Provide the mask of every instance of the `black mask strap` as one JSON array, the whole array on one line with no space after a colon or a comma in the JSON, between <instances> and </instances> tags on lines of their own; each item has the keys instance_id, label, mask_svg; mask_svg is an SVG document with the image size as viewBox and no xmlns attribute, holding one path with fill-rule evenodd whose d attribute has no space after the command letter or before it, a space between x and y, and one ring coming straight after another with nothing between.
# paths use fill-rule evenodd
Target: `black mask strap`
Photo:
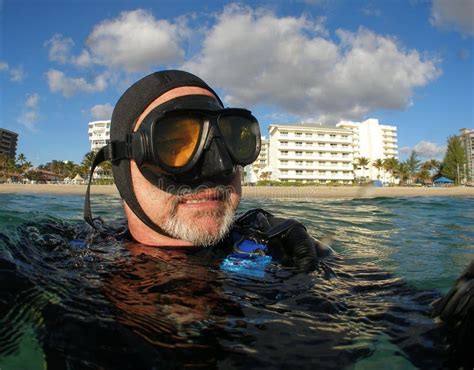
<instances>
[{"instance_id":1,"label":"black mask strap","mask_svg":"<svg viewBox=\"0 0 474 370\"><path fill-rule=\"evenodd\" d=\"M93 221L91 209L90 204L90 188L93 176L94 171L97 166L104 161L107 160L106 155L106 151L108 151L110 147L107 145L99 150L96 155L91 166L89 174L89 179L86 193L85 197L84 212L84 218L86 222L90 225L95 228Z\"/></svg>"},{"instance_id":2,"label":"black mask strap","mask_svg":"<svg viewBox=\"0 0 474 370\"><path fill-rule=\"evenodd\" d=\"M104 161L117 159L116 147L116 143L112 143L100 149L97 153L91 166L89 174L89 179L85 198L84 211L84 218L87 223L96 229L92 215L90 203L90 189L94 171L97 166ZM136 216L145 224L153 230L165 236L172 237L166 232L152 221L145 213L141 206L140 206L133 190L134 189L127 189L125 198L121 193L123 199L128 205Z\"/></svg>"}]
</instances>

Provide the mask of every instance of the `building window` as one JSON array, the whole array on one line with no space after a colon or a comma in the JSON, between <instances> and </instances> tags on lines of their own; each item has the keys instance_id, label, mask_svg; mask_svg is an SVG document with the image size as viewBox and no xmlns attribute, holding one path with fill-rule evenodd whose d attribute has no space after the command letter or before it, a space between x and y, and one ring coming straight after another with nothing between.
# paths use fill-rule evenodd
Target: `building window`
<instances>
[{"instance_id":1,"label":"building window","mask_svg":"<svg viewBox=\"0 0 474 370\"><path fill-rule=\"evenodd\" d=\"M326 136L323 134L318 134L319 139L320 138L324 138Z\"/></svg>"},{"instance_id":2,"label":"building window","mask_svg":"<svg viewBox=\"0 0 474 370\"><path fill-rule=\"evenodd\" d=\"M288 156L288 151L281 151L281 155L284 156Z\"/></svg>"},{"instance_id":3,"label":"building window","mask_svg":"<svg viewBox=\"0 0 474 370\"><path fill-rule=\"evenodd\" d=\"M330 138L333 139L337 138L336 137L336 135L334 134L330 134Z\"/></svg>"},{"instance_id":4,"label":"building window","mask_svg":"<svg viewBox=\"0 0 474 370\"><path fill-rule=\"evenodd\" d=\"M301 137L302 135L302 133L300 132L296 132L295 135L297 137Z\"/></svg>"},{"instance_id":5,"label":"building window","mask_svg":"<svg viewBox=\"0 0 474 370\"><path fill-rule=\"evenodd\" d=\"M330 144L331 148L337 148L337 144Z\"/></svg>"},{"instance_id":6,"label":"building window","mask_svg":"<svg viewBox=\"0 0 474 370\"><path fill-rule=\"evenodd\" d=\"M282 137L287 137L288 136L288 132L284 131L283 131L280 133Z\"/></svg>"},{"instance_id":7,"label":"building window","mask_svg":"<svg viewBox=\"0 0 474 370\"><path fill-rule=\"evenodd\" d=\"M305 137L307 138L311 138L312 137L312 133L305 133Z\"/></svg>"},{"instance_id":8,"label":"building window","mask_svg":"<svg viewBox=\"0 0 474 370\"><path fill-rule=\"evenodd\" d=\"M284 146L288 146L288 142L286 141L281 141L281 145Z\"/></svg>"},{"instance_id":9,"label":"building window","mask_svg":"<svg viewBox=\"0 0 474 370\"><path fill-rule=\"evenodd\" d=\"M302 146L303 143L301 142L295 142L295 145L298 146Z\"/></svg>"},{"instance_id":10,"label":"building window","mask_svg":"<svg viewBox=\"0 0 474 370\"><path fill-rule=\"evenodd\" d=\"M296 151L295 154L297 156L302 156L303 154L303 152L301 151Z\"/></svg>"},{"instance_id":11,"label":"building window","mask_svg":"<svg viewBox=\"0 0 474 370\"><path fill-rule=\"evenodd\" d=\"M288 160L281 160L280 163L282 165L288 165Z\"/></svg>"},{"instance_id":12,"label":"building window","mask_svg":"<svg viewBox=\"0 0 474 370\"><path fill-rule=\"evenodd\" d=\"M348 137L348 135L341 135L342 140L343 139L347 139Z\"/></svg>"},{"instance_id":13,"label":"building window","mask_svg":"<svg viewBox=\"0 0 474 370\"><path fill-rule=\"evenodd\" d=\"M303 174L303 170L296 170L296 175L302 175Z\"/></svg>"},{"instance_id":14,"label":"building window","mask_svg":"<svg viewBox=\"0 0 474 370\"><path fill-rule=\"evenodd\" d=\"M299 166L303 166L303 161L296 161L296 165Z\"/></svg>"},{"instance_id":15,"label":"building window","mask_svg":"<svg viewBox=\"0 0 474 370\"><path fill-rule=\"evenodd\" d=\"M350 146L347 144L342 144L342 147L346 148Z\"/></svg>"},{"instance_id":16,"label":"building window","mask_svg":"<svg viewBox=\"0 0 474 370\"><path fill-rule=\"evenodd\" d=\"M313 173L313 171L311 170L306 170L306 173L312 175Z\"/></svg>"},{"instance_id":17,"label":"building window","mask_svg":"<svg viewBox=\"0 0 474 370\"><path fill-rule=\"evenodd\" d=\"M310 142L306 142L306 144L304 144L308 147L311 147L312 145L312 143Z\"/></svg>"}]
</instances>

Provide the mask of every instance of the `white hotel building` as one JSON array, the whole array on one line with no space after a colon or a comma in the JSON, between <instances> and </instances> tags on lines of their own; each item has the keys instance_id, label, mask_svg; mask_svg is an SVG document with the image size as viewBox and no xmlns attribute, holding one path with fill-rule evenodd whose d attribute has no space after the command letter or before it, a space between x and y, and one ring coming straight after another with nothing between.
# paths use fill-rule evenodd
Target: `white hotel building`
<instances>
[{"instance_id":1,"label":"white hotel building","mask_svg":"<svg viewBox=\"0 0 474 370\"><path fill-rule=\"evenodd\" d=\"M354 165L355 175L356 178L363 176L375 181L378 177L383 178L383 171L380 172L371 164L378 159L383 159L391 157L397 158L398 154L397 135L397 130L396 126L380 125L378 119L370 119L360 122L342 121L335 126L346 129L352 132L354 156L355 165L358 158L364 157L368 159L370 164L367 169L358 169Z\"/></svg>"},{"instance_id":2,"label":"white hotel building","mask_svg":"<svg viewBox=\"0 0 474 370\"><path fill-rule=\"evenodd\" d=\"M318 124L299 124L289 125L273 124L269 126L270 139L268 152L269 156L268 162L276 177L283 181L313 181L323 183L335 182L345 184L351 183L358 177L365 176L372 180L379 178L383 179L383 175L371 164L377 159L383 159L397 156L397 135L395 126L380 125L376 119L370 119L360 123L343 121L335 126L326 126ZM360 157L365 157L369 159L370 164L367 169L357 169L355 160Z\"/></svg>"},{"instance_id":3,"label":"white hotel building","mask_svg":"<svg viewBox=\"0 0 474 370\"><path fill-rule=\"evenodd\" d=\"M91 147L91 151L97 151L110 142L110 126L111 120L104 120L102 121L97 121L89 122L88 127L88 132L89 140Z\"/></svg>"},{"instance_id":4,"label":"white hotel building","mask_svg":"<svg viewBox=\"0 0 474 370\"><path fill-rule=\"evenodd\" d=\"M340 128L313 124L287 125L271 124L269 128L270 137L269 152L269 165L276 173L279 179L283 181L306 181L350 183L354 180L353 163L352 131Z\"/></svg>"}]
</instances>

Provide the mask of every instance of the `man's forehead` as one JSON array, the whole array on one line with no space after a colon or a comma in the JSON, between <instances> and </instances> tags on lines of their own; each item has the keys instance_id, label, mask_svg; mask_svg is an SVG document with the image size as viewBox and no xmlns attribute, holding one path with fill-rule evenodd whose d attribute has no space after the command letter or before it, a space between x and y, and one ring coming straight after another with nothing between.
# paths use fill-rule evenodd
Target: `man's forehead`
<instances>
[{"instance_id":1,"label":"man's forehead","mask_svg":"<svg viewBox=\"0 0 474 370\"><path fill-rule=\"evenodd\" d=\"M134 128L134 131L136 131L147 115L154 109L160 105L169 101L175 98L188 95L204 95L216 98L215 95L210 91L206 89L200 87L192 86L184 86L182 87L174 88L161 95L151 102L148 106L140 115L136 121Z\"/></svg>"}]
</instances>

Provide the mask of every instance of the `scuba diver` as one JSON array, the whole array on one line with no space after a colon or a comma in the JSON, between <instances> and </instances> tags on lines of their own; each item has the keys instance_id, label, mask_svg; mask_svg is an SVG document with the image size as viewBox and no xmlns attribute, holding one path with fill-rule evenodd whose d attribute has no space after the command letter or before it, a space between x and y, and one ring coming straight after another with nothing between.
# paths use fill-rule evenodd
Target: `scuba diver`
<instances>
[{"instance_id":1,"label":"scuba diver","mask_svg":"<svg viewBox=\"0 0 474 370\"><path fill-rule=\"evenodd\" d=\"M148 246L194 249L212 246L214 250L228 255L232 251L227 267L232 268L232 258L238 265L240 259L260 256L260 262L270 261L271 257L286 265L293 266L300 271L308 272L316 269L318 259L331 254L331 249L310 236L303 225L297 221L280 219L263 210L252 210L234 220L235 212L241 197L241 168L252 163L260 154L261 138L258 120L247 109L225 108L219 97L203 80L187 72L176 70L168 70L154 73L145 77L131 86L117 102L111 119L110 143L98 152L91 168L84 212L85 221L97 228L101 222L94 222L90 208L90 185L94 168L106 159L111 161L115 183L123 200L124 208L128 223L128 236L134 240Z\"/></svg>"},{"instance_id":2,"label":"scuba diver","mask_svg":"<svg viewBox=\"0 0 474 370\"><path fill-rule=\"evenodd\" d=\"M110 143L98 152L91 168L84 210L84 219L96 229L102 228L100 219L93 219L90 207L90 186L94 168L106 159L111 161L115 183L122 199L128 226L126 237L147 246L192 251L206 249L221 255L224 261L221 267L230 271L260 264L261 272L272 258L285 266L294 266L297 271L310 272L323 265L320 260L335 254L330 247L310 236L303 225L295 220L279 218L261 209L251 210L239 216L234 216L241 197L240 172L243 166L251 164L259 155L261 143L259 123L249 110L237 108L225 108L215 91L201 79L190 73L177 70L167 70L151 74L132 85L117 102L111 120ZM472 367L474 362L469 347L473 343L474 303L474 263L470 264L448 294L434 305L433 316L441 320L449 331L455 360L450 365Z\"/></svg>"},{"instance_id":3,"label":"scuba diver","mask_svg":"<svg viewBox=\"0 0 474 370\"><path fill-rule=\"evenodd\" d=\"M90 206L90 182L87 189L84 214L90 226L48 219L19 226L13 235L0 234L0 281L9 283L0 284L0 367L9 368L1 357L20 351L23 338L35 333L38 345L26 345L27 349L38 347L38 363L49 369L97 369L256 368L348 368L371 354L372 341L385 336L418 368L473 368L474 264L470 265L449 293L436 304L432 314L443 321L440 325L429 317L430 306L440 293L415 291L375 266L344 263L330 248L312 237L299 221L277 217L259 208L234 216L241 197L240 168L256 160L260 147L260 132L257 120L247 109L225 108L216 93L201 79L184 71L161 71L145 77L127 90L115 106L111 126L111 142L97 153L90 172L104 160L111 160L115 182L123 201L127 224L118 226L92 217ZM445 337L451 346L449 359L445 352ZM255 280L267 270L268 278ZM305 274L315 269L324 274Z\"/></svg>"}]
</instances>

